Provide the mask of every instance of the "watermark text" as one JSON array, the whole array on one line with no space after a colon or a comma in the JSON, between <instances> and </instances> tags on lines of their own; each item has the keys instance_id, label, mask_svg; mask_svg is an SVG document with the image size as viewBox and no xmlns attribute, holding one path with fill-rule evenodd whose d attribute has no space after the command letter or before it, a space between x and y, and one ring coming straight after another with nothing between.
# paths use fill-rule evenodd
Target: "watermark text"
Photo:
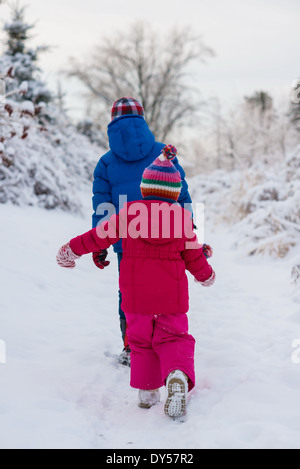
<instances>
[{"instance_id":1,"label":"watermark text","mask_svg":"<svg viewBox=\"0 0 300 469\"><path fill-rule=\"evenodd\" d=\"M178 202L170 203L160 200L151 200L151 204L145 204L144 201L135 201L131 202L125 207L127 200L126 195L120 195L119 200L119 211L118 216L116 208L112 203L101 203L97 208L96 213L100 218L97 227L97 235L102 239L108 237L112 239L123 238L129 237L133 239L139 238L166 239L183 238L185 241L185 249L193 249L197 248L197 240L193 228L197 227L197 235L198 241L203 245L204 239L204 203L185 203L182 207Z\"/></svg>"}]
</instances>

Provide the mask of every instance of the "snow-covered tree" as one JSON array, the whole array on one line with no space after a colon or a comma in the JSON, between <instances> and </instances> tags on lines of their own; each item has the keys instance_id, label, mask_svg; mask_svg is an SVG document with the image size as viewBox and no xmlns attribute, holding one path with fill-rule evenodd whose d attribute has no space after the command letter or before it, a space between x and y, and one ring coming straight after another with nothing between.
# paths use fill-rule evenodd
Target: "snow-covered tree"
<instances>
[{"instance_id":1,"label":"snow-covered tree","mask_svg":"<svg viewBox=\"0 0 300 469\"><path fill-rule=\"evenodd\" d=\"M296 135L291 123L289 116L289 101L287 97L282 98L280 102L275 104L273 99L267 92L259 91L250 96L245 97L242 101L238 103L231 109L221 116L218 115L216 121L212 123L213 135L218 143L219 167L226 169L235 169L250 167L257 163L272 164L279 160L283 160L287 155L295 146L297 142Z\"/></svg>"},{"instance_id":2,"label":"snow-covered tree","mask_svg":"<svg viewBox=\"0 0 300 469\"><path fill-rule=\"evenodd\" d=\"M195 97L194 86L189 83L187 78L190 73L190 66L196 62L202 62L213 55L213 51L207 46L199 35L195 35L190 29L184 28L156 32L147 23L135 22L125 32L113 33L103 38L102 42L94 46L90 59L80 62L76 59L72 60L68 74L78 79L85 87L90 108L90 113L96 122L100 124L104 116L109 115L112 103L123 96L132 96L140 100L144 106L147 122L157 138L164 141L171 132L192 122L201 104L198 92ZM107 125L107 117L102 127Z\"/></svg>"},{"instance_id":3,"label":"snow-covered tree","mask_svg":"<svg viewBox=\"0 0 300 469\"><path fill-rule=\"evenodd\" d=\"M38 55L36 50L25 48L31 26L24 22L24 8L16 6L13 11L13 20L5 26L8 38L5 44L5 52L0 58L0 78L5 84L6 92L0 101L0 204L9 202L20 205L35 205L48 209L60 208L66 210L81 211L82 203L79 194L82 189L90 187L94 168L103 149L93 143L84 135L80 135L59 103L52 102L46 84L40 81L36 74L38 72L37 61Z\"/></svg>"},{"instance_id":4,"label":"snow-covered tree","mask_svg":"<svg viewBox=\"0 0 300 469\"><path fill-rule=\"evenodd\" d=\"M49 49L44 46L33 48L28 47L28 41L30 37L29 33L35 25L25 22L25 8L16 3L11 8L11 21L4 24L4 30L7 35L4 53L0 60L0 72L5 73L10 69L10 79L7 83L7 90L8 92L19 87L21 83L27 82L27 90L26 97L19 96L20 100L24 99L29 100L36 104L41 102L46 103L50 102L52 98L51 93L44 82L39 78L40 70L37 63L40 53Z\"/></svg>"},{"instance_id":5,"label":"snow-covered tree","mask_svg":"<svg viewBox=\"0 0 300 469\"><path fill-rule=\"evenodd\" d=\"M293 83L293 85L291 95L291 101L289 113L290 118L291 122L296 130L300 133L300 78Z\"/></svg>"}]
</instances>

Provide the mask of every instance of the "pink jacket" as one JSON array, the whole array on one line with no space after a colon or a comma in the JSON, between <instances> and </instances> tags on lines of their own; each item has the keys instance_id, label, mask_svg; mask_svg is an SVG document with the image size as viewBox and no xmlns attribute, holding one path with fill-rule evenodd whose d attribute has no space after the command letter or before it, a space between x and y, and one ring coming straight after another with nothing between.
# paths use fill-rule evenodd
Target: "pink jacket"
<instances>
[{"instance_id":1,"label":"pink jacket","mask_svg":"<svg viewBox=\"0 0 300 469\"><path fill-rule=\"evenodd\" d=\"M184 209L180 205L158 200L142 199L144 200L126 203L118 215L113 215L108 221L104 221L101 225L71 240L69 245L75 254L80 255L105 249L122 238L123 256L120 267L120 289L122 293L122 308L125 313L148 314L154 315L165 314L186 313L189 308L188 281L185 270L189 270L197 280L204 281L211 277L213 271L205 257L194 232L190 212Z\"/></svg>"}]
</instances>

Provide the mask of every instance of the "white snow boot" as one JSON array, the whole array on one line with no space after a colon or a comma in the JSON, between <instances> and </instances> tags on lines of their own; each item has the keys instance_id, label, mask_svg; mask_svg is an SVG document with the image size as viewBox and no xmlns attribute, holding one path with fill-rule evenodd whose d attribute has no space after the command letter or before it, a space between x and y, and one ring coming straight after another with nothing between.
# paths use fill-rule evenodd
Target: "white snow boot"
<instances>
[{"instance_id":1,"label":"white snow boot","mask_svg":"<svg viewBox=\"0 0 300 469\"><path fill-rule=\"evenodd\" d=\"M138 395L138 406L142 408L149 408L156 404L160 401L160 393L159 389L149 390L141 390L140 388Z\"/></svg>"},{"instance_id":2,"label":"white snow boot","mask_svg":"<svg viewBox=\"0 0 300 469\"><path fill-rule=\"evenodd\" d=\"M186 413L187 398L188 386L188 379L186 375L180 370L175 370L169 374L166 383L167 393L168 393L164 408L165 414L170 417L175 419L184 416Z\"/></svg>"}]
</instances>

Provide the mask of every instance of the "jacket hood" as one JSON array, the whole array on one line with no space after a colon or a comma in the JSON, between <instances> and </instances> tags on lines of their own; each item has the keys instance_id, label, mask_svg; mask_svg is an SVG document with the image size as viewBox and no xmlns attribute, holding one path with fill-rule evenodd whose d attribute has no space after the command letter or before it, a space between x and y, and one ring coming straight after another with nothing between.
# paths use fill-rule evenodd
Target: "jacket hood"
<instances>
[{"instance_id":1,"label":"jacket hood","mask_svg":"<svg viewBox=\"0 0 300 469\"><path fill-rule=\"evenodd\" d=\"M109 124L107 132L111 151L126 161L136 161L145 158L151 151L155 143L155 139L146 122L142 116L134 115L126 115L115 119Z\"/></svg>"}]
</instances>

